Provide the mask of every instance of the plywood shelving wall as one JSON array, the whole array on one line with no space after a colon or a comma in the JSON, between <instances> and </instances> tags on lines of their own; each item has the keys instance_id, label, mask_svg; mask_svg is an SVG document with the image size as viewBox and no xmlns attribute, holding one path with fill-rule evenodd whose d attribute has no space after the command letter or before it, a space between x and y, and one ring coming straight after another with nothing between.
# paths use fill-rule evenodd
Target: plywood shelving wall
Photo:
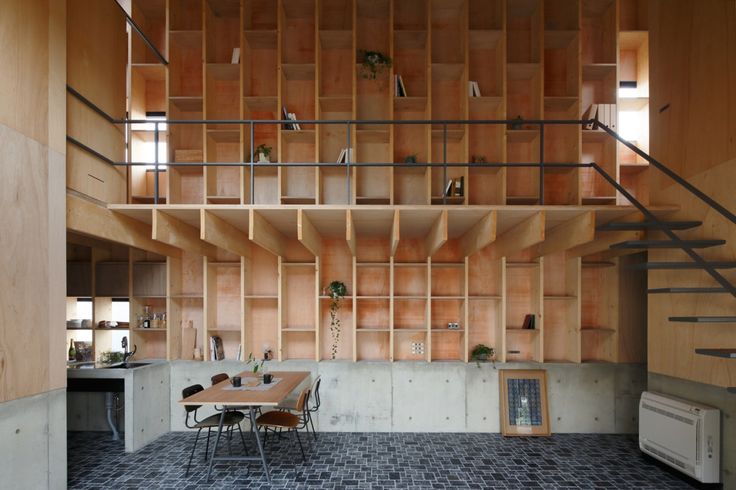
<instances>
[{"instance_id":1,"label":"plywood shelving wall","mask_svg":"<svg viewBox=\"0 0 736 490\"><path fill-rule=\"evenodd\" d=\"M648 110L646 18L636 0L170 0L166 3L133 1L134 17L157 33L155 41L171 62L165 69L132 47L132 116L164 110L171 119L280 119L284 107L301 119L553 119L580 118L595 104L615 104L644 113ZM430 255L424 248L432 223L400 224L401 241L393 242L392 221L359 229L354 244L327 233L316 256L301 246L295 237L297 211L278 227L287 235L287 250L279 257L254 245L250 258L225 255L212 259L188 252L166 260L167 290L161 298L144 298L166 308L170 319L167 333L135 333L146 353L191 360L192 348L182 344L183 328L191 324L197 332L196 347L209 359L209 335L222 337L227 358L270 350L280 359L331 359L329 302L322 289L332 280L342 280L349 288L340 313L343 327L336 357L343 360L428 361L468 361L472 348L480 343L495 347L498 361L578 362L618 360L617 263L555 254L538 258L526 253L496 258L487 249L465 257L455 237ZM437 123L430 125L303 125L299 131L268 125L240 126L222 124L169 126L166 138L170 162L249 162L256 146L270 145L272 162L333 162L350 141L355 162L403 162L408 155L437 167L356 168L283 167L255 163L252 190L250 167L170 167L161 175L161 193L170 204L340 205L380 205L365 211L392 215L392 205L445 205L468 210L477 205L539 204L539 169L520 165L506 169L442 168L442 162L480 161L521 163L538 162L543 139L546 162L597 162L642 199L646 199L646 166L597 130L584 130L577 126L547 126L543 137L536 126L469 126ZM544 169L545 205L622 204L620 195L589 169ZM129 203L149 203L152 197L151 169L131 171ZM365 50L383 52L394 62L374 79L365 78L362 63ZM466 195L442 199L447 178L465 178ZM619 81L637 79L637 96L624 101L618 94ZM409 96L396 97L393 76L401 75ZM136 154L138 141L150 140L150 130L135 132L131 151ZM520 329L527 313L537 315L535 330ZM469 97L468 81L478 81L482 97ZM447 322L459 322L460 330L448 331ZM147 261L136 254L131 263ZM241 56L232 64L235 47ZM647 144L645 133L636 142Z\"/></svg>"},{"instance_id":2,"label":"plywood shelving wall","mask_svg":"<svg viewBox=\"0 0 736 490\"><path fill-rule=\"evenodd\" d=\"M169 0L168 7L162 2L133 2L133 17L153 33L154 41L170 60L169 68L157 65L143 45L133 44L131 59L131 114L137 117L149 112L166 111L171 119L281 119L284 106L302 119L557 119L574 119L587 115L592 104L617 104L620 130L646 150L648 146L648 38L645 11L637 0L403 0ZM538 126L362 125L350 128L355 162L400 162L414 154L418 162L439 164L436 168L361 168L351 170L351 194L348 200L346 168L284 167L256 164L252 197L249 167L169 168L162 176L161 193L175 203L256 204L538 204L540 169L520 166L506 169L449 168L446 175L440 164L484 159L489 162L538 163L542 138ZM647 201L647 164L598 130L548 125L544 133L545 160L550 163L595 161L637 196ZM250 126L213 124L169 127L168 159L179 162L250 162L252 149ZM300 132L268 124L253 127L253 145L272 146L272 162L334 162L347 143L347 127L303 124ZM591 169L544 169L545 204L616 204L616 191ZM130 203L150 202L153 190L151 169L138 168L130 175ZM375 80L365 78L362 63L365 50L381 52L393 58L392 68L379 72ZM442 198L447 178L465 177L466 189L463 197ZM134 131L132 153L139 156L135 142L151 141L151 131ZM396 97L393 75L401 75L409 97ZM619 94L619 81L637 81L637 89ZM483 97L469 97L468 81L477 81ZM240 49L240 57L231 64L234 48ZM448 141L446 151L442 144L446 129Z\"/></svg>"}]
</instances>

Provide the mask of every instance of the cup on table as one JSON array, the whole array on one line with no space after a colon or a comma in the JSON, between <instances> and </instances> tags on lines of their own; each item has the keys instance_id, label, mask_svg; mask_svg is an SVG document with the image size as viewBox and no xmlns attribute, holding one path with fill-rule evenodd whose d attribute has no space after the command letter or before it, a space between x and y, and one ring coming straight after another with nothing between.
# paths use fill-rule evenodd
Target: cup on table
<instances>
[{"instance_id":1,"label":"cup on table","mask_svg":"<svg viewBox=\"0 0 736 490\"><path fill-rule=\"evenodd\" d=\"M230 380L231 383L233 387L241 387L241 385L242 381L240 376L233 376Z\"/></svg>"},{"instance_id":2,"label":"cup on table","mask_svg":"<svg viewBox=\"0 0 736 490\"><path fill-rule=\"evenodd\" d=\"M270 373L264 373L263 376L263 383L265 384L269 384L271 383L273 379L273 375Z\"/></svg>"}]
</instances>

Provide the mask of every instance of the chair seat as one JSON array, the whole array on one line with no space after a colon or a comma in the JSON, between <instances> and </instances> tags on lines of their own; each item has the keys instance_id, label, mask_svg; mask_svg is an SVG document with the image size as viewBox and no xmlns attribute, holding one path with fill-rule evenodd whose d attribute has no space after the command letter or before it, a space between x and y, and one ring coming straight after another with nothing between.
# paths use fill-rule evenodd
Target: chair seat
<instances>
[{"instance_id":1,"label":"chair seat","mask_svg":"<svg viewBox=\"0 0 736 490\"><path fill-rule=\"evenodd\" d=\"M256 419L256 425L283 428L294 428L298 426L300 421L299 417L289 412L270 411L263 414Z\"/></svg>"},{"instance_id":2,"label":"chair seat","mask_svg":"<svg viewBox=\"0 0 736 490\"><path fill-rule=\"evenodd\" d=\"M207 428L218 427L219 425L221 414L214 414L195 424L194 428ZM234 411L228 411L225 415L223 425L228 426L238 424L244 419L244 415L240 412Z\"/></svg>"}]
</instances>

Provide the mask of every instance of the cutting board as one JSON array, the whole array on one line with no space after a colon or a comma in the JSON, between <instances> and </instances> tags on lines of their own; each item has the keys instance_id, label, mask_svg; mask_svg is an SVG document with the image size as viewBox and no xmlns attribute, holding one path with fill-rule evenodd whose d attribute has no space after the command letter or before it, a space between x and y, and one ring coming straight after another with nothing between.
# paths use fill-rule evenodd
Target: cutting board
<instances>
[{"instance_id":1,"label":"cutting board","mask_svg":"<svg viewBox=\"0 0 736 490\"><path fill-rule=\"evenodd\" d=\"M197 330L190 326L182 328L182 343L181 358L185 360L194 360L194 350L196 343L196 338Z\"/></svg>"}]
</instances>

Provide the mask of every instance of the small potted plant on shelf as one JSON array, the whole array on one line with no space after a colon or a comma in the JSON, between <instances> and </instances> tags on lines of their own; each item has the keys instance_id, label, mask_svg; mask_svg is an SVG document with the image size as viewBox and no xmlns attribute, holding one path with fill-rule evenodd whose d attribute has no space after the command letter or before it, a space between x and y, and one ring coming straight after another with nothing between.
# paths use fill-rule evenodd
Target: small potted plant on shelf
<instances>
[{"instance_id":1,"label":"small potted plant on shelf","mask_svg":"<svg viewBox=\"0 0 736 490\"><path fill-rule=\"evenodd\" d=\"M487 163L486 157L483 155L473 155L471 158L471 163L479 163L484 164L482 163Z\"/></svg>"},{"instance_id":2,"label":"small potted plant on shelf","mask_svg":"<svg viewBox=\"0 0 736 490\"><path fill-rule=\"evenodd\" d=\"M404 159L404 163L409 164L416 164L417 162L417 154L415 153L413 154L407 155Z\"/></svg>"},{"instance_id":3,"label":"small potted plant on shelf","mask_svg":"<svg viewBox=\"0 0 736 490\"><path fill-rule=\"evenodd\" d=\"M362 74L363 78L374 80L377 78L377 75L392 66L392 59L384 54L377 51L361 50L360 54L363 56L362 69Z\"/></svg>"},{"instance_id":4,"label":"small potted plant on shelf","mask_svg":"<svg viewBox=\"0 0 736 490\"><path fill-rule=\"evenodd\" d=\"M480 362L493 362L495 353L494 349L483 344L477 344L473 349L471 353L471 360L476 362L479 369L480 367Z\"/></svg>"},{"instance_id":5,"label":"small potted plant on shelf","mask_svg":"<svg viewBox=\"0 0 736 490\"><path fill-rule=\"evenodd\" d=\"M270 163L270 156L272 149L272 147L265 144L261 144L256 147L255 152L257 159L257 163Z\"/></svg>"},{"instance_id":6,"label":"small potted plant on shelf","mask_svg":"<svg viewBox=\"0 0 736 490\"><path fill-rule=\"evenodd\" d=\"M330 304L330 330L332 338L331 353L331 358L335 360L337 352L341 329L341 322L338 315L342 300L347 293L346 285L340 281L332 281L326 288L326 294L331 299Z\"/></svg>"}]
</instances>

